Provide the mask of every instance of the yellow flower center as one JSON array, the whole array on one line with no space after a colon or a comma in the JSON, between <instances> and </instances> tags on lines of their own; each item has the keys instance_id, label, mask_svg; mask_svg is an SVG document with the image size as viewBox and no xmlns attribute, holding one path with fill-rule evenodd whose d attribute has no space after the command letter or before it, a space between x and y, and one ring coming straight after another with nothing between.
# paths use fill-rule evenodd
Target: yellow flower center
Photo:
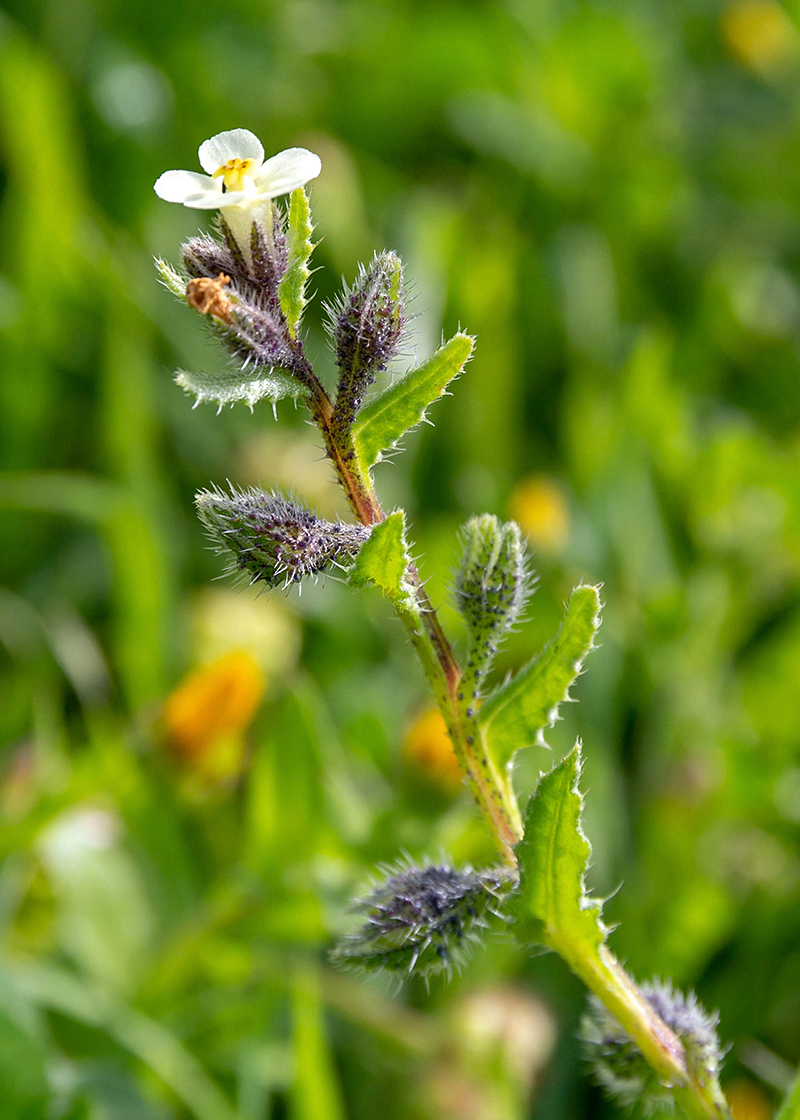
<instances>
[{"instance_id":1,"label":"yellow flower center","mask_svg":"<svg viewBox=\"0 0 800 1120\"><path fill-rule=\"evenodd\" d=\"M239 191L245 189L244 176L248 176L255 160L248 159L231 158L213 173L213 178L222 177L225 189L229 191Z\"/></svg>"}]
</instances>

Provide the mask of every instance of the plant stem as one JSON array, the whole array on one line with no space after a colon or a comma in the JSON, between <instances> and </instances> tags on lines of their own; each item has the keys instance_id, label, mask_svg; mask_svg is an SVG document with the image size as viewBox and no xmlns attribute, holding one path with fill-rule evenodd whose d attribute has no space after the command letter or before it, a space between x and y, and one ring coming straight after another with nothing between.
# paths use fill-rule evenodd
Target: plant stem
<instances>
[{"instance_id":1,"label":"plant stem","mask_svg":"<svg viewBox=\"0 0 800 1120\"><path fill-rule=\"evenodd\" d=\"M582 946L566 939L554 938L551 946L614 1016L632 1039L664 1085L672 1090L677 1105L690 1120L731 1120L731 1115L716 1078L691 1069L687 1061L684 1046L667 1024L661 1019L616 958L604 944L600 946L597 955L589 955Z\"/></svg>"},{"instance_id":2,"label":"plant stem","mask_svg":"<svg viewBox=\"0 0 800 1120\"><path fill-rule=\"evenodd\" d=\"M508 864L517 865L512 846L521 839L521 824L517 807L507 782L484 755L474 719L467 716L459 689L462 671L415 565L410 562L407 569L407 580L416 601L417 611L410 611L396 606L397 612L419 657L445 721L455 752L472 792L503 852ZM294 344L299 376L309 391L308 403L314 421L322 434L326 451L355 516L363 524L369 526L379 523L385 516L370 478L362 472L353 448L348 441L343 447L337 427L333 423L334 407L328 394L314 372L298 340Z\"/></svg>"},{"instance_id":3,"label":"plant stem","mask_svg":"<svg viewBox=\"0 0 800 1120\"><path fill-rule=\"evenodd\" d=\"M522 824L508 776L500 774L482 749L476 719L461 689L462 671L415 565L409 562L405 578L413 591L416 610L394 604L432 688L445 721L457 757L474 796L509 865L517 866L513 847L522 838ZM603 945L596 956L588 955L579 944L554 939L552 947L618 1020L666 1087L671 1087L677 1106L692 1120L731 1120L731 1115L715 1077L704 1077L688 1065L683 1044L651 1006L611 952ZM362 471L348 437L337 430L332 401L314 372L298 339L294 344L299 374L309 390L308 406L325 442L325 449L356 518L363 524L372 527L386 518L369 476ZM800 1077L777 1119L800 1120Z\"/></svg>"}]
</instances>

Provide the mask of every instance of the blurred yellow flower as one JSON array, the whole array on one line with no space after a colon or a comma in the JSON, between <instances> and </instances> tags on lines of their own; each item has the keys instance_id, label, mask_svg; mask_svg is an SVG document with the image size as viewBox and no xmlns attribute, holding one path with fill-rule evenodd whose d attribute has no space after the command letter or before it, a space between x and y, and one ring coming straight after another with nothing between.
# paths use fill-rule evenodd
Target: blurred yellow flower
<instances>
[{"instance_id":1,"label":"blurred yellow flower","mask_svg":"<svg viewBox=\"0 0 800 1120\"><path fill-rule=\"evenodd\" d=\"M742 1078L737 1078L726 1086L725 1090L733 1120L770 1120L774 1112L773 1104L761 1088L755 1082Z\"/></svg>"},{"instance_id":2,"label":"blurred yellow flower","mask_svg":"<svg viewBox=\"0 0 800 1120\"><path fill-rule=\"evenodd\" d=\"M520 481L512 493L508 505L508 515L518 523L533 547L543 552L556 553L564 547L568 539L570 528L569 511L561 488L555 479L545 474L537 474Z\"/></svg>"},{"instance_id":3,"label":"blurred yellow flower","mask_svg":"<svg viewBox=\"0 0 800 1120\"><path fill-rule=\"evenodd\" d=\"M408 728L403 743L403 757L405 762L422 777L448 794L454 794L461 785L462 773L451 743L443 717L437 708L431 708L421 714Z\"/></svg>"},{"instance_id":4,"label":"blurred yellow flower","mask_svg":"<svg viewBox=\"0 0 800 1120\"><path fill-rule=\"evenodd\" d=\"M240 769L243 756L243 733L251 722L264 694L265 682L263 673L251 654L244 650L233 650L213 662L190 673L167 698L162 709L162 724L166 739L175 752L206 778L222 780L234 776Z\"/></svg>"},{"instance_id":5,"label":"blurred yellow flower","mask_svg":"<svg viewBox=\"0 0 800 1120\"><path fill-rule=\"evenodd\" d=\"M764 77L772 77L800 59L800 37L795 26L785 10L774 0L734 0L723 13L721 20L722 35L729 48L744 65Z\"/></svg>"}]
</instances>

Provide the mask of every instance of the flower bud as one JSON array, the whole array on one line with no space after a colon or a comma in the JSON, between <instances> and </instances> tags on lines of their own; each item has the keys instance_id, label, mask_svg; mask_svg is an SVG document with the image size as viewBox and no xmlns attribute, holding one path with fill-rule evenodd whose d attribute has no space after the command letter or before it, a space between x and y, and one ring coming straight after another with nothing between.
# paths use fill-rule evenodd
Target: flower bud
<instances>
[{"instance_id":1,"label":"flower bud","mask_svg":"<svg viewBox=\"0 0 800 1120\"><path fill-rule=\"evenodd\" d=\"M296 363L290 351L288 333L281 316L278 298L279 262L270 256L262 233L253 223L253 269L259 276L253 276L248 267L232 250L230 245L224 245L205 235L193 237L182 246L184 267L191 278L186 291L191 295L199 285L218 284L225 277L224 316L216 315L214 309L199 305L197 299L189 298L189 305L200 311L211 310L213 331L230 353L246 366L275 368L292 373ZM283 270L287 264L283 253Z\"/></svg>"},{"instance_id":2,"label":"flower bud","mask_svg":"<svg viewBox=\"0 0 800 1120\"><path fill-rule=\"evenodd\" d=\"M625 1106L641 1100L648 1111L672 1107L673 1099L669 1089L660 1082L637 1046L617 1021L596 997L591 996L589 1012L582 1021L582 1033L587 1058L593 1066L597 1080L611 1097ZM706 1012L692 992L686 994L672 987L671 983L655 980L640 986L640 990L652 1008L682 1042L688 1069L704 1081L716 1082L724 1054L717 1033L718 1015Z\"/></svg>"},{"instance_id":3,"label":"flower bud","mask_svg":"<svg viewBox=\"0 0 800 1120\"><path fill-rule=\"evenodd\" d=\"M456 606L466 621L468 633L468 653L464 677L465 684L473 684L477 697L480 682L490 666L500 642L518 618L527 598L530 582L526 571L524 549L520 528L514 521L503 523L492 515L484 514L470 519L461 531L463 550L461 564L455 580L455 596Z\"/></svg>"},{"instance_id":4,"label":"flower bud","mask_svg":"<svg viewBox=\"0 0 800 1120\"><path fill-rule=\"evenodd\" d=\"M341 942L331 955L336 962L370 970L385 969L392 972L419 972L425 977L444 971L449 974L463 963L469 943L479 940L479 931L486 927L488 914L496 913L504 895L517 884L512 871L500 868L478 873L466 868L459 871L446 865L420 867L409 866L394 870L363 899L353 903L353 910L367 915L365 923Z\"/></svg>"},{"instance_id":5,"label":"flower bud","mask_svg":"<svg viewBox=\"0 0 800 1120\"><path fill-rule=\"evenodd\" d=\"M214 279L220 274L228 275L234 285L239 285L245 279L235 257L227 246L204 233L190 239L181 246L181 258L186 273L193 279Z\"/></svg>"},{"instance_id":6,"label":"flower bud","mask_svg":"<svg viewBox=\"0 0 800 1120\"><path fill-rule=\"evenodd\" d=\"M250 251L250 265L252 276L259 286L269 308L277 313L280 307L278 291L280 283L287 270L288 256L288 246L281 215L276 206L271 206L271 220L268 225L254 220L251 228Z\"/></svg>"},{"instance_id":7,"label":"flower bud","mask_svg":"<svg viewBox=\"0 0 800 1120\"><path fill-rule=\"evenodd\" d=\"M349 430L377 373L385 368L398 349L405 323L402 262L394 252L377 253L368 267L362 265L354 284L345 290L336 304L328 309L330 318L329 325L340 375L334 415L334 421L341 432Z\"/></svg>"},{"instance_id":8,"label":"flower bud","mask_svg":"<svg viewBox=\"0 0 800 1120\"><path fill-rule=\"evenodd\" d=\"M247 223L235 237L230 225L230 216L217 218L221 241L203 233L190 239L180 247L184 269L191 278L213 279L222 272L230 277L232 286L242 300L269 311L276 317L280 316L279 286L287 267L287 242L281 214L275 205L268 201L259 210L238 216ZM245 253L240 239L246 236Z\"/></svg>"},{"instance_id":9,"label":"flower bud","mask_svg":"<svg viewBox=\"0 0 800 1120\"><path fill-rule=\"evenodd\" d=\"M259 489L238 490L232 486L229 494L217 489L200 491L196 497L198 513L218 551L231 557L230 571L247 573L252 583L261 579L271 587L281 584L285 587L333 566L342 567L352 560L369 534L369 530L359 525L327 522L299 504L278 493L268 493Z\"/></svg>"}]
</instances>

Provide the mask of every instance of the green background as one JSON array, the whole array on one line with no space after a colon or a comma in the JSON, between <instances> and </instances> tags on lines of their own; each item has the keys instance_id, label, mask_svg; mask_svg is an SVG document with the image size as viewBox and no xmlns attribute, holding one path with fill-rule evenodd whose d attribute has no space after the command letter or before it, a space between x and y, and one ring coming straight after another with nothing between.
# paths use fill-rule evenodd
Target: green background
<instances>
[{"instance_id":1,"label":"green background","mask_svg":"<svg viewBox=\"0 0 800 1120\"><path fill-rule=\"evenodd\" d=\"M494 937L453 983L389 985L330 971L325 952L348 922L344 907L378 863L409 855L486 863L492 853L468 802L400 753L407 725L430 701L409 647L376 591L356 594L334 580L285 597L234 596L193 515L193 491L213 481L280 481L330 513L338 508L311 432L291 406L192 410L170 374L221 361L197 319L156 284L152 255L170 258L208 216L157 200L151 185L165 168L195 168L198 143L224 128L249 127L271 153L299 143L321 154L324 169L312 192L319 243L307 348L330 380L320 306L375 248L399 250L413 297L408 359L424 357L459 325L479 336L475 361L394 463L376 471L384 504L407 506L416 553L447 627L459 634L446 592L460 524L476 510L507 514L521 479L544 475L561 499L566 532L531 551L541 581L526 623L503 652L501 670L517 667L553 633L568 591L579 579L605 584L602 638L546 751L528 751L517 772L523 790L581 735L586 750L587 830L596 850L591 880L618 926L611 945L638 977L670 976L720 1011L728 1083L765 1117L800 1054L800 234L800 11L770 2L509 0L199 4L176 0L11 0L0 23L0 772L0 1091L7 1120L324 1120L403 1117L472 1120L620 1115L592 1086L575 1037L585 995L555 957L527 959L508 938ZM202 781L159 733L160 706L189 669L240 643L245 628L266 663L267 694L249 731L241 775Z\"/></svg>"}]
</instances>

